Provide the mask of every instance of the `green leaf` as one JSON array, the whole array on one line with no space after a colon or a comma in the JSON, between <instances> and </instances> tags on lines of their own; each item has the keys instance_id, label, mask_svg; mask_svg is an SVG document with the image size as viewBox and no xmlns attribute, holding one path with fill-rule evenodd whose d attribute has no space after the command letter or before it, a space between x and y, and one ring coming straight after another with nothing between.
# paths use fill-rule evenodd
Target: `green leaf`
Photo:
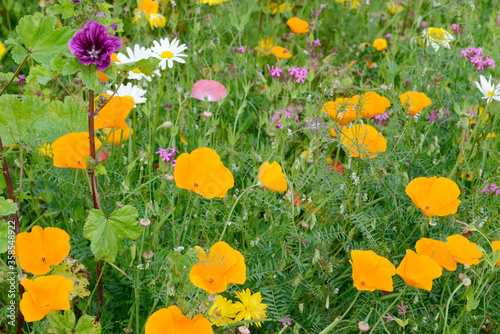
<instances>
[{"instance_id":1,"label":"green leaf","mask_svg":"<svg viewBox=\"0 0 500 334\"><path fill-rule=\"evenodd\" d=\"M83 229L84 236L91 241L91 249L94 255L96 261L103 259L109 262L114 262L118 252L119 244L123 238L128 238L135 241L142 233L142 229L137 219L138 215L137 209L130 205L128 205L115 211L107 217L102 211L94 209L90 211Z\"/></svg>"},{"instance_id":2,"label":"green leaf","mask_svg":"<svg viewBox=\"0 0 500 334\"><path fill-rule=\"evenodd\" d=\"M0 72L0 78L1 76L5 80L3 85L0 85L0 86L4 86L11 80L14 75L15 74L11 72L5 73ZM12 83L15 83L20 80L16 77L15 77Z\"/></svg>"},{"instance_id":3,"label":"green leaf","mask_svg":"<svg viewBox=\"0 0 500 334\"><path fill-rule=\"evenodd\" d=\"M73 328L75 324L75 317L74 313L70 310L71 311L64 311L63 313L57 312L52 312L48 314L47 318L49 322L49 333L62 334L70 333Z\"/></svg>"},{"instance_id":4,"label":"green leaf","mask_svg":"<svg viewBox=\"0 0 500 334\"><path fill-rule=\"evenodd\" d=\"M58 14L62 15L62 19L73 17L75 8L73 0L59 0L59 4L54 5L48 8L46 12L49 13Z\"/></svg>"},{"instance_id":5,"label":"green leaf","mask_svg":"<svg viewBox=\"0 0 500 334\"><path fill-rule=\"evenodd\" d=\"M63 262L52 270L52 275L62 276L71 280L73 284L73 290L70 292L69 297L70 300L77 296L81 298L85 298L90 296L90 292L87 288L91 276L88 268L78 261L70 256L67 256L63 261Z\"/></svg>"},{"instance_id":6,"label":"green leaf","mask_svg":"<svg viewBox=\"0 0 500 334\"><path fill-rule=\"evenodd\" d=\"M37 129L32 126L37 121L42 120L47 116L49 104L33 96L25 96L20 102L17 95L4 95L0 97L0 135L4 145L9 145L18 141L31 142L35 142L38 136Z\"/></svg>"},{"instance_id":7,"label":"green leaf","mask_svg":"<svg viewBox=\"0 0 500 334\"><path fill-rule=\"evenodd\" d=\"M26 79L27 83L31 83L31 82L35 81L40 84L44 85L50 81L53 77L52 72L51 72L46 68L42 66L38 65L32 68L31 68L28 76Z\"/></svg>"},{"instance_id":8,"label":"green leaf","mask_svg":"<svg viewBox=\"0 0 500 334\"><path fill-rule=\"evenodd\" d=\"M9 222L5 220L0 220L0 253L5 253L12 245L9 241ZM12 232L11 233L15 231L11 228L10 228ZM0 199L2 198L1 196Z\"/></svg>"},{"instance_id":9,"label":"green leaf","mask_svg":"<svg viewBox=\"0 0 500 334\"><path fill-rule=\"evenodd\" d=\"M96 95L97 95L101 94L103 90L103 86L98 79L98 76L96 71L95 66L91 65L90 66L80 65L82 72L82 81L89 89L94 90Z\"/></svg>"},{"instance_id":10,"label":"green leaf","mask_svg":"<svg viewBox=\"0 0 500 334\"><path fill-rule=\"evenodd\" d=\"M4 199L6 198L0 196L0 217L2 217L10 215L16 213L17 209L17 204L15 204L12 200L8 199Z\"/></svg>"},{"instance_id":11,"label":"green leaf","mask_svg":"<svg viewBox=\"0 0 500 334\"><path fill-rule=\"evenodd\" d=\"M100 334L101 330L100 323L95 324L95 317L93 317L89 315L83 315L79 320L75 329L75 333L78 334Z\"/></svg>"},{"instance_id":12,"label":"green leaf","mask_svg":"<svg viewBox=\"0 0 500 334\"><path fill-rule=\"evenodd\" d=\"M61 55L59 55L59 56L53 59L51 63L51 65L52 69L58 73L59 73L64 76L70 75L82 70L82 65L78 62L78 58L76 57L71 57L69 58L65 56Z\"/></svg>"},{"instance_id":13,"label":"green leaf","mask_svg":"<svg viewBox=\"0 0 500 334\"><path fill-rule=\"evenodd\" d=\"M31 55L33 59L47 67L50 67L50 61L59 54L68 50L68 40L73 37L75 31L69 27L54 29L57 22L57 18L53 16L42 17L38 20L33 15L28 15L21 18L16 29L18 40L9 39L6 43L15 45L14 51L16 52L16 62L20 63L21 52L19 51L19 47L23 47L27 53Z\"/></svg>"},{"instance_id":14,"label":"green leaf","mask_svg":"<svg viewBox=\"0 0 500 334\"><path fill-rule=\"evenodd\" d=\"M159 59L153 57L149 57L151 58L139 60L136 64L135 68L140 69L141 72L146 75L149 76L153 75L153 74L158 68L160 61Z\"/></svg>"}]
</instances>

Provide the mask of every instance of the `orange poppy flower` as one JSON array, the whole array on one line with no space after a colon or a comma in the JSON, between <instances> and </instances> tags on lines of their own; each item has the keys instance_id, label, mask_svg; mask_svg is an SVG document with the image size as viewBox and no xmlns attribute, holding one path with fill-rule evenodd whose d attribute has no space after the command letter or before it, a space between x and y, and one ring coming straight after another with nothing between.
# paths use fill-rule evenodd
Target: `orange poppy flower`
<instances>
[{"instance_id":1,"label":"orange poppy flower","mask_svg":"<svg viewBox=\"0 0 500 334\"><path fill-rule=\"evenodd\" d=\"M95 129L109 128L113 128L117 127L123 129L121 130L126 130L128 127L125 121L127 117L135 105L135 102L129 98L125 97L114 96L99 112L97 117L95 119L95 124L94 122ZM109 99L110 95L106 94L101 94Z\"/></svg>"},{"instance_id":2,"label":"orange poppy flower","mask_svg":"<svg viewBox=\"0 0 500 334\"><path fill-rule=\"evenodd\" d=\"M153 313L148 319L145 326L145 334L213 334L211 323L200 314L196 315L192 320L183 315L180 309L176 306L171 306L167 308L163 308Z\"/></svg>"},{"instance_id":3,"label":"orange poppy flower","mask_svg":"<svg viewBox=\"0 0 500 334\"><path fill-rule=\"evenodd\" d=\"M493 241L492 243L492 247L494 251L500 251L500 241ZM497 266L499 266L500 268L500 258L497 262Z\"/></svg>"},{"instance_id":4,"label":"orange poppy flower","mask_svg":"<svg viewBox=\"0 0 500 334\"><path fill-rule=\"evenodd\" d=\"M287 59L291 57L292 56L291 52L287 49L280 46L274 46L272 49L272 53L279 59Z\"/></svg>"},{"instance_id":5,"label":"orange poppy flower","mask_svg":"<svg viewBox=\"0 0 500 334\"><path fill-rule=\"evenodd\" d=\"M111 78L105 74L105 73L101 71L97 71L99 81L103 83L106 82Z\"/></svg>"},{"instance_id":6,"label":"orange poppy flower","mask_svg":"<svg viewBox=\"0 0 500 334\"><path fill-rule=\"evenodd\" d=\"M308 28L309 24L308 22L297 17L291 17L287 22L288 25L292 31L296 34L300 34L309 32Z\"/></svg>"},{"instance_id":7,"label":"orange poppy flower","mask_svg":"<svg viewBox=\"0 0 500 334\"><path fill-rule=\"evenodd\" d=\"M244 284L246 280L246 266L243 255L238 251L232 248L226 242L217 242L212 246L208 257L204 250L199 247L195 247L198 251L199 261L191 269L189 277L192 284L212 294L219 293L226 290L228 284Z\"/></svg>"},{"instance_id":8,"label":"orange poppy flower","mask_svg":"<svg viewBox=\"0 0 500 334\"><path fill-rule=\"evenodd\" d=\"M442 274L442 267L437 264L434 260L427 256L418 254L411 250L406 250L406 255L397 269L397 274L404 280L407 285L426 290L431 292L432 286L432 280L441 276Z\"/></svg>"},{"instance_id":9,"label":"orange poppy flower","mask_svg":"<svg viewBox=\"0 0 500 334\"><path fill-rule=\"evenodd\" d=\"M369 291L379 290L388 291L393 291L393 283L392 278L396 273L396 269L392 263L387 259L378 255L374 252L370 250L366 251L356 250L351 251L351 260L349 260L352 266L353 272L352 277L354 282L353 284L358 290Z\"/></svg>"},{"instance_id":10,"label":"orange poppy flower","mask_svg":"<svg viewBox=\"0 0 500 334\"><path fill-rule=\"evenodd\" d=\"M15 243L15 252L22 269L37 275L44 275L50 271L50 266L60 264L69 253L70 249L70 237L68 233L61 229L52 227L43 228L39 226L34 226L30 232L23 232L18 234Z\"/></svg>"},{"instance_id":11,"label":"orange poppy flower","mask_svg":"<svg viewBox=\"0 0 500 334\"><path fill-rule=\"evenodd\" d=\"M154 14L158 13L159 3L155 1L149 0L139 0L138 5L138 10L143 12L147 15Z\"/></svg>"},{"instance_id":12,"label":"orange poppy flower","mask_svg":"<svg viewBox=\"0 0 500 334\"><path fill-rule=\"evenodd\" d=\"M114 130L111 128L106 128L106 139L108 143L114 146L119 146L123 143L128 140L132 131L128 126L125 130L123 130L119 128Z\"/></svg>"},{"instance_id":13,"label":"orange poppy flower","mask_svg":"<svg viewBox=\"0 0 500 334\"><path fill-rule=\"evenodd\" d=\"M369 119L378 114L383 114L386 110L391 105L389 100L385 97L379 95L375 92L370 91L363 94L360 99L360 104L362 105L362 109L360 111L362 117Z\"/></svg>"},{"instance_id":14,"label":"orange poppy flower","mask_svg":"<svg viewBox=\"0 0 500 334\"><path fill-rule=\"evenodd\" d=\"M32 281L28 279L21 280L21 284L26 290L23 295L20 304L20 309L24 317L24 321L31 322L41 320L48 314L56 310L70 310L69 294L73 289L73 284L71 280L61 276L41 276L36 278Z\"/></svg>"},{"instance_id":15,"label":"orange poppy flower","mask_svg":"<svg viewBox=\"0 0 500 334\"><path fill-rule=\"evenodd\" d=\"M348 148L350 152L350 156L355 157L365 158L367 157L371 159L376 157L378 153L386 151L387 144L385 138L381 135L378 132L374 127L366 124L357 124L349 128L345 127L341 129L340 138L343 145Z\"/></svg>"},{"instance_id":16,"label":"orange poppy flower","mask_svg":"<svg viewBox=\"0 0 500 334\"><path fill-rule=\"evenodd\" d=\"M67 168L84 169L87 167L85 158L90 156L89 132L81 132L79 133L70 133L59 138L51 144L53 159L53 166L61 168ZM99 139L95 138L95 147L97 151L102 145Z\"/></svg>"},{"instance_id":17,"label":"orange poppy flower","mask_svg":"<svg viewBox=\"0 0 500 334\"><path fill-rule=\"evenodd\" d=\"M425 107L429 106L433 101L423 93L411 91L401 94L399 97L401 101L401 105L407 109L410 115L415 115L421 112Z\"/></svg>"},{"instance_id":18,"label":"orange poppy flower","mask_svg":"<svg viewBox=\"0 0 500 334\"><path fill-rule=\"evenodd\" d=\"M285 175L282 171L281 166L275 161L271 164L267 161L261 165L259 169L258 180L260 185L266 189L276 192L276 191L281 192L287 190L287 181Z\"/></svg>"},{"instance_id":19,"label":"orange poppy flower","mask_svg":"<svg viewBox=\"0 0 500 334\"><path fill-rule=\"evenodd\" d=\"M478 249L478 245L470 241L462 235L458 234L456 235L452 235L447 238L447 246L448 250L452 253L454 260L459 263L463 263L469 265L474 265L480 263L479 259L482 257L483 253Z\"/></svg>"},{"instance_id":20,"label":"orange poppy flower","mask_svg":"<svg viewBox=\"0 0 500 334\"><path fill-rule=\"evenodd\" d=\"M340 124L345 125L353 121L357 118L357 113L355 109L359 101L359 95L356 95L351 98L338 98L334 101L329 101L324 104L322 108L322 112L328 113L329 116Z\"/></svg>"},{"instance_id":21,"label":"orange poppy flower","mask_svg":"<svg viewBox=\"0 0 500 334\"><path fill-rule=\"evenodd\" d=\"M224 166L220 159L219 155L212 149L204 147L194 150L190 154L186 153L181 154L177 159L174 169L174 177L177 187L195 192L208 199L211 199L215 197L222 198L226 195L227 191L234 186L234 179L232 174L229 169Z\"/></svg>"},{"instance_id":22,"label":"orange poppy flower","mask_svg":"<svg viewBox=\"0 0 500 334\"><path fill-rule=\"evenodd\" d=\"M405 190L406 194L412 199L413 203L419 207L424 215L429 216L432 223L432 216L444 216L456 213L459 205L461 202L458 198L460 194L460 190L456 183L449 179L444 177L437 178L436 176L430 177L432 178L419 177L412 180L407 186Z\"/></svg>"},{"instance_id":23,"label":"orange poppy flower","mask_svg":"<svg viewBox=\"0 0 500 334\"><path fill-rule=\"evenodd\" d=\"M439 265L445 268L449 271L455 271L457 268L457 264L453 257L452 253L448 249L446 243L438 240L430 239L426 238L422 238L416 243L415 247L417 254L427 256L431 258Z\"/></svg>"}]
</instances>

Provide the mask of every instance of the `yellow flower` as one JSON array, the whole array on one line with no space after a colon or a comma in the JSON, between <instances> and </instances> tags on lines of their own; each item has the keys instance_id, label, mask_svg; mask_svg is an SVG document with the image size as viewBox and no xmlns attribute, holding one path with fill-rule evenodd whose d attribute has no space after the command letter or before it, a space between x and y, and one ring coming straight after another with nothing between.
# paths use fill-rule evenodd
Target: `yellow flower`
<instances>
[{"instance_id":1,"label":"yellow flower","mask_svg":"<svg viewBox=\"0 0 500 334\"><path fill-rule=\"evenodd\" d=\"M0 44L0 60L4 54L6 50L5 46L4 45L1 41Z\"/></svg>"},{"instance_id":2,"label":"yellow flower","mask_svg":"<svg viewBox=\"0 0 500 334\"><path fill-rule=\"evenodd\" d=\"M236 296L241 302L235 302L233 308L234 312L238 314L235 316L234 323L242 320L261 319L267 319L265 310L268 306L262 303L263 298L259 292L252 294L249 288L240 292L236 292ZM256 322L255 325L261 328L261 322ZM255 323L250 323L251 325Z\"/></svg>"},{"instance_id":3,"label":"yellow flower","mask_svg":"<svg viewBox=\"0 0 500 334\"><path fill-rule=\"evenodd\" d=\"M138 4L138 8L134 9L134 16L132 21L135 23L141 16L144 12L152 30L156 27L156 28L160 28L165 27L166 23L166 18L162 15L158 13L159 3L155 1L151 0L139 0Z\"/></svg>"},{"instance_id":4,"label":"yellow flower","mask_svg":"<svg viewBox=\"0 0 500 334\"><path fill-rule=\"evenodd\" d=\"M38 149L39 154L42 156L52 158L53 156L51 146L49 143L42 143Z\"/></svg>"},{"instance_id":5,"label":"yellow flower","mask_svg":"<svg viewBox=\"0 0 500 334\"><path fill-rule=\"evenodd\" d=\"M404 6L396 4L395 1L391 1L386 3L387 10L393 15L400 13L404 10Z\"/></svg>"},{"instance_id":6,"label":"yellow flower","mask_svg":"<svg viewBox=\"0 0 500 334\"><path fill-rule=\"evenodd\" d=\"M461 174L461 179L466 178L467 181L472 181L474 179L474 175L473 172L467 171L468 172L463 171Z\"/></svg>"},{"instance_id":7,"label":"yellow flower","mask_svg":"<svg viewBox=\"0 0 500 334\"><path fill-rule=\"evenodd\" d=\"M380 39L375 39L373 43L373 47L378 51L380 52L386 49L388 45L387 42L387 40L382 38L378 38Z\"/></svg>"},{"instance_id":8,"label":"yellow flower","mask_svg":"<svg viewBox=\"0 0 500 334\"><path fill-rule=\"evenodd\" d=\"M236 314L233 308L233 301L226 298L220 295L216 295L216 300L211 306L207 312L207 317L210 322L218 327L225 326L233 322L233 319Z\"/></svg>"},{"instance_id":9,"label":"yellow flower","mask_svg":"<svg viewBox=\"0 0 500 334\"><path fill-rule=\"evenodd\" d=\"M282 171L281 166L275 161L271 164L267 161L261 165L259 169L258 180L259 184L265 188L274 192L282 192L287 190L287 181L285 175Z\"/></svg>"},{"instance_id":10,"label":"yellow flower","mask_svg":"<svg viewBox=\"0 0 500 334\"><path fill-rule=\"evenodd\" d=\"M342 3L346 5L350 5L352 9L355 9L361 5L360 0L335 0L335 2L340 3Z\"/></svg>"},{"instance_id":11,"label":"yellow flower","mask_svg":"<svg viewBox=\"0 0 500 334\"><path fill-rule=\"evenodd\" d=\"M450 45L449 43L455 40L454 36L445 30L446 29L430 27L422 31L422 36L426 43L426 46L432 46L435 51L438 51L442 47L447 48L445 49L450 49Z\"/></svg>"},{"instance_id":12,"label":"yellow flower","mask_svg":"<svg viewBox=\"0 0 500 334\"><path fill-rule=\"evenodd\" d=\"M282 13L286 10L287 11L291 11L292 9L291 5L286 2L282 2L284 3L278 5L278 3L271 3L269 6L272 15L273 15L277 14L278 10L281 14Z\"/></svg>"},{"instance_id":13,"label":"yellow flower","mask_svg":"<svg viewBox=\"0 0 500 334\"><path fill-rule=\"evenodd\" d=\"M210 6L219 4L228 1L226 0L201 0L200 3L203 4L208 4Z\"/></svg>"},{"instance_id":14,"label":"yellow flower","mask_svg":"<svg viewBox=\"0 0 500 334\"><path fill-rule=\"evenodd\" d=\"M259 40L259 44L256 48L257 54L260 57L269 56L274 45L273 38L274 37L268 36L267 38Z\"/></svg>"}]
</instances>

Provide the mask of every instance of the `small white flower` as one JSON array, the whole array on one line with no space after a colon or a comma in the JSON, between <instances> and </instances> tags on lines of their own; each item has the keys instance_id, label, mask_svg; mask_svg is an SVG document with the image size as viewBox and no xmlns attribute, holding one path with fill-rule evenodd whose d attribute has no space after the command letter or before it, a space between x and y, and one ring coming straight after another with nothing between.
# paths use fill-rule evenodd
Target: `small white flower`
<instances>
[{"instance_id":1,"label":"small white flower","mask_svg":"<svg viewBox=\"0 0 500 334\"><path fill-rule=\"evenodd\" d=\"M147 59L154 56L150 50L136 44L133 50L129 47L126 47L127 55L122 53L118 53L116 57L119 63L126 64L139 61L145 59ZM144 78L148 81L152 81L151 76L147 76L141 72L139 68L130 71L128 75L129 79L135 79L139 80ZM153 74L159 75L159 71L157 71Z\"/></svg>"},{"instance_id":2,"label":"small white flower","mask_svg":"<svg viewBox=\"0 0 500 334\"><path fill-rule=\"evenodd\" d=\"M121 85L118 89L115 95L116 96L129 98L135 102L137 104L143 103L147 101L147 98L144 97L147 91L140 88L137 86L131 84L133 83L129 83L125 85ZM112 89L105 92L111 96L113 93Z\"/></svg>"},{"instance_id":3,"label":"small white flower","mask_svg":"<svg viewBox=\"0 0 500 334\"><path fill-rule=\"evenodd\" d=\"M484 76L480 75L480 82L475 82L475 83L477 87L483 95L483 97L482 98L487 100L487 103L490 103L493 99L499 101L500 101L500 86L498 85L493 85L491 75L490 76L488 81Z\"/></svg>"},{"instance_id":4,"label":"small white flower","mask_svg":"<svg viewBox=\"0 0 500 334\"><path fill-rule=\"evenodd\" d=\"M175 253L176 252L179 252L185 249L183 246L178 246L180 247L174 248Z\"/></svg>"},{"instance_id":5,"label":"small white flower","mask_svg":"<svg viewBox=\"0 0 500 334\"><path fill-rule=\"evenodd\" d=\"M151 49L151 51L156 58L160 59L160 67L165 70L168 62L168 67L172 68L174 64L174 61L181 63L185 63L185 60L180 57L186 57L188 55L181 53L188 48L185 44L179 45L179 40L174 38L170 43L169 38L164 38L159 41L153 41L154 46Z\"/></svg>"}]
</instances>

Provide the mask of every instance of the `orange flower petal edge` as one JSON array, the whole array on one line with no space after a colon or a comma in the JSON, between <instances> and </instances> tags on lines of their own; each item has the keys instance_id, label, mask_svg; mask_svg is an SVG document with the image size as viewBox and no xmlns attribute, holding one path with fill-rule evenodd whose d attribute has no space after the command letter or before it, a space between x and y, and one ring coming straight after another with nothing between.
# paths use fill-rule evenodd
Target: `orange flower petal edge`
<instances>
[{"instance_id":1,"label":"orange flower petal edge","mask_svg":"<svg viewBox=\"0 0 500 334\"><path fill-rule=\"evenodd\" d=\"M89 136L88 132L82 132L78 133L70 133L59 138L51 144L53 159L53 165L59 168L63 168L86 169L86 158L90 156L90 149ZM102 144L99 139L95 137L95 144L96 150L100 148Z\"/></svg>"},{"instance_id":2,"label":"orange flower petal edge","mask_svg":"<svg viewBox=\"0 0 500 334\"><path fill-rule=\"evenodd\" d=\"M183 315L180 309L176 306L169 306L171 307L159 309L151 315L146 322L145 331L146 334L213 334L211 323L200 314L196 315L192 320Z\"/></svg>"},{"instance_id":3,"label":"orange flower petal edge","mask_svg":"<svg viewBox=\"0 0 500 334\"><path fill-rule=\"evenodd\" d=\"M286 177L282 170L281 166L275 161L271 164L267 161L261 165L259 169L258 180L260 185L267 189L276 192L282 192L287 190L287 182Z\"/></svg>"},{"instance_id":4,"label":"orange flower petal edge","mask_svg":"<svg viewBox=\"0 0 500 334\"><path fill-rule=\"evenodd\" d=\"M353 271L352 277L354 282L353 284L358 290L375 291L373 290L393 291L393 285L392 276L396 275L396 270L393 264L385 258L378 255L370 250L368 251L354 250L350 252L352 260L348 261L351 263Z\"/></svg>"},{"instance_id":5,"label":"orange flower petal edge","mask_svg":"<svg viewBox=\"0 0 500 334\"><path fill-rule=\"evenodd\" d=\"M433 259L424 255L419 255L411 250L406 250L406 256L405 256L397 269L397 274L404 280L407 285L430 291L431 291L433 283L433 279L439 278L442 274L442 267L437 264Z\"/></svg>"}]
</instances>

